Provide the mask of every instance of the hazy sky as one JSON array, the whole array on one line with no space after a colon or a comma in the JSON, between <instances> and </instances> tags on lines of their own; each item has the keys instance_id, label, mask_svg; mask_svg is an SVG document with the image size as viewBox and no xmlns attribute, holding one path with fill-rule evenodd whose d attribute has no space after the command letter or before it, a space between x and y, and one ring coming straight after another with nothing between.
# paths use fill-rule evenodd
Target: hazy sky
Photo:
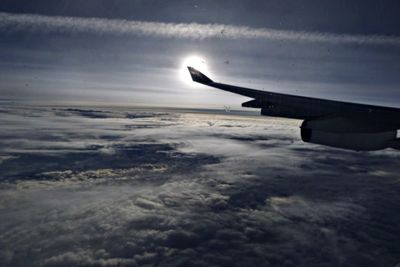
<instances>
[{"instance_id":1,"label":"hazy sky","mask_svg":"<svg viewBox=\"0 0 400 267\"><path fill-rule=\"evenodd\" d=\"M202 57L208 67L210 77L220 82L233 83L253 88L311 96L396 106L400 97L400 33L398 12L400 5L397 1L213 1L161 1L151 0L135 1L119 0L115 1L97 0L75 1L31 1L1 0L0 5L0 87L1 99L10 99L49 102L82 102L172 106L221 107L228 105L237 108L245 98L199 86L194 86L182 80L181 75L182 63L188 56L195 55Z\"/></svg>"}]
</instances>

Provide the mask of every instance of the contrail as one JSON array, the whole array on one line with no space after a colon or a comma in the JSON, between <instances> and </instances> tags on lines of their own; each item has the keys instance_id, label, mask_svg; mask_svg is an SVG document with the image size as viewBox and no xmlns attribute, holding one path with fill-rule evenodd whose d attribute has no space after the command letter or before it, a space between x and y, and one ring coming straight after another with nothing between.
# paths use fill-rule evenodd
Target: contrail
<instances>
[{"instance_id":1,"label":"contrail","mask_svg":"<svg viewBox=\"0 0 400 267\"><path fill-rule=\"evenodd\" d=\"M335 33L280 30L265 28L257 28L219 24L177 23L169 23L137 21L118 19L90 18L57 16L49 16L33 14L17 14L0 12L0 32L18 32L79 33L102 35L135 36L143 36L165 38L176 38L197 40L210 39L252 39L282 41L301 42L313 42L337 44L389 45L400 46L400 36L374 35L334 34Z\"/></svg>"}]
</instances>

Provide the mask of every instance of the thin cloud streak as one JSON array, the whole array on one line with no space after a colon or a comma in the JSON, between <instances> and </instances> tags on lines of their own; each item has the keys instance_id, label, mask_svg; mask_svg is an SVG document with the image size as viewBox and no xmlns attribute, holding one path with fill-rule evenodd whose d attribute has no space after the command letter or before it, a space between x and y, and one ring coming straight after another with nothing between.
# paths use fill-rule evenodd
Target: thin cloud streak
<instances>
[{"instance_id":1,"label":"thin cloud streak","mask_svg":"<svg viewBox=\"0 0 400 267\"><path fill-rule=\"evenodd\" d=\"M165 38L177 38L197 40L210 39L253 39L266 40L300 42L313 42L337 44L389 45L400 46L400 37L396 36L376 35L368 35L336 34L324 32L311 32L301 31L279 30L267 28L253 28L249 27L218 24L178 23L173 23L151 22L115 19L91 18L56 16L48 16L33 14L17 14L0 12L0 31L7 32L23 32L72 33L79 33L103 35L132 36L141 36Z\"/></svg>"}]
</instances>

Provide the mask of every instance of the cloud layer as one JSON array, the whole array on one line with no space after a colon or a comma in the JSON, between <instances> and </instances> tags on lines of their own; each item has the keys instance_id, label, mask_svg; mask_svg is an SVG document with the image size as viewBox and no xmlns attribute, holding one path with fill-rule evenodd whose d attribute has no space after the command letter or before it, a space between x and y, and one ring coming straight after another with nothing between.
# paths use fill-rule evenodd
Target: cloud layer
<instances>
[{"instance_id":1,"label":"cloud layer","mask_svg":"<svg viewBox=\"0 0 400 267\"><path fill-rule=\"evenodd\" d=\"M87 34L87 33L103 35L108 34L126 36L142 36L166 38L209 39L213 38L224 39L261 39L279 41L302 42L313 42L339 44L392 45L396 46L400 45L400 37L394 36L370 35L336 34L325 32L308 32L302 31L280 30L265 28L251 28L251 27L216 24L180 23L169 23L138 21L115 19L72 17L58 16L49 16L33 14L15 14L2 12L0 15L0 30L7 32L23 31L34 32L79 33Z\"/></svg>"},{"instance_id":2,"label":"cloud layer","mask_svg":"<svg viewBox=\"0 0 400 267\"><path fill-rule=\"evenodd\" d=\"M309 266L393 266L399 262L398 204L400 200L398 176L398 152L391 150L367 153L356 153L302 143L299 139L298 122L290 120L221 114L201 114L197 111L78 108L50 108L3 106L0 111L0 197L0 266Z\"/></svg>"}]
</instances>

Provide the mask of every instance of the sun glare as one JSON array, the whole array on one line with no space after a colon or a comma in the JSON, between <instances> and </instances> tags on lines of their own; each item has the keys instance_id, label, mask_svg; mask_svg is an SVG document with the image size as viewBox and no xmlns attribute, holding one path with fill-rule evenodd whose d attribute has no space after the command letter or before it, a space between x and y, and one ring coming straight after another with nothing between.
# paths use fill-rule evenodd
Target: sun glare
<instances>
[{"instance_id":1,"label":"sun glare","mask_svg":"<svg viewBox=\"0 0 400 267\"><path fill-rule=\"evenodd\" d=\"M195 84L192 80L188 71L187 67L190 66L198 70L206 75L209 75L210 73L205 60L203 57L197 56L189 56L185 58L184 57L180 70L180 79L186 83L189 84L193 85Z\"/></svg>"}]
</instances>

